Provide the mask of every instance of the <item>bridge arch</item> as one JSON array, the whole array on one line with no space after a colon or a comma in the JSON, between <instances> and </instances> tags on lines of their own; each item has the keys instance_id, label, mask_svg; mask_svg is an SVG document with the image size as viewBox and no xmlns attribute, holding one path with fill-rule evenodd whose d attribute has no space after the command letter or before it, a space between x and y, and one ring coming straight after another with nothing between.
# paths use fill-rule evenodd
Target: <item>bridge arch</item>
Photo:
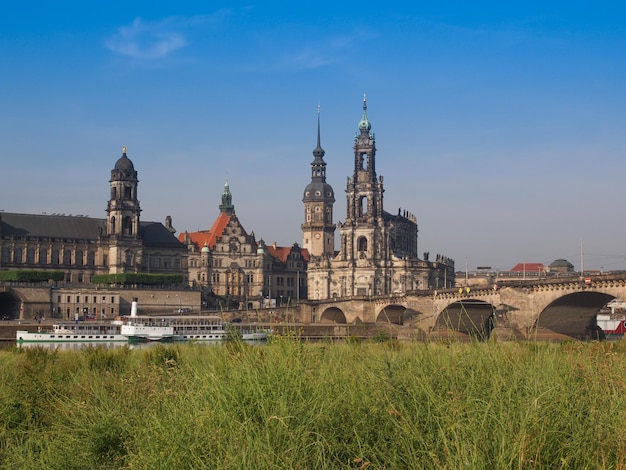
<instances>
[{"instance_id":1,"label":"bridge arch","mask_svg":"<svg viewBox=\"0 0 626 470\"><path fill-rule=\"evenodd\" d=\"M345 314L342 310L338 308L333 306L323 311L323 312L320 316L320 323L335 323L346 324L347 322Z\"/></svg>"},{"instance_id":2,"label":"bridge arch","mask_svg":"<svg viewBox=\"0 0 626 470\"><path fill-rule=\"evenodd\" d=\"M10 289L0 291L0 319L20 319L20 311L22 304L22 300L19 295Z\"/></svg>"},{"instance_id":3,"label":"bridge arch","mask_svg":"<svg viewBox=\"0 0 626 470\"><path fill-rule=\"evenodd\" d=\"M435 323L435 329L442 330L452 330L481 340L489 338L490 334L494 327L496 310L495 306L488 302L482 300L471 298L458 300L446 306L437 316Z\"/></svg>"},{"instance_id":4,"label":"bridge arch","mask_svg":"<svg viewBox=\"0 0 626 470\"><path fill-rule=\"evenodd\" d=\"M385 323L399 325L404 325L413 323L421 313L413 309L400 304L390 304L379 307L375 315L375 323Z\"/></svg>"},{"instance_id":5,"label":"bridge arch","mask_svg":"<svg viewBox=\"0 0 626 470\"><path fill-rule=\"evenodd\" d=\"M596 325L596 315L600 309L615 297L607 293L589 290L564 295L554 300L541 311L535 323L536 332L541 333L547 330L556 334L567 336L578 339L598 338L598 329Z\"/></svg>"}]
</instances>

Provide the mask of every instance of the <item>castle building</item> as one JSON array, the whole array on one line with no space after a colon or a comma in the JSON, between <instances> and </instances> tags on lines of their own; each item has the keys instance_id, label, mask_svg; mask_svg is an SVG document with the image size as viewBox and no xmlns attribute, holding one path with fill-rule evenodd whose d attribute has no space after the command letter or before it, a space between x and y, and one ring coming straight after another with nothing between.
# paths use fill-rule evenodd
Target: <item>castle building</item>
<instances>
[{"instance_id":1,"label":"castle building","mask_svg":"<svg viewBox=\"0 0 626 470\"><path fill-rule=\"evenodd\" d=\"M306 252L296 244L290 247L267 246L262 239L257 242L254 232L248 234L236 215L229 184L225 183L219 208L220 212L210 229L201 231L180 233L179 240L188 248L188 265L189 281L192 286L199 286L206 292L205 299L207 306L229 308L235 306L253 308L295 301L300 298L306 298Z\"/></svg>"},{"instance_id":2,"label":"castle building","mask_svg":"<svg viewBox=\"0 0 626 470\"><path fill-rule=\"evenodd\" d=\"M109 183L110 189L110 198L107 204L106 218L52 214L25 214L0 212L0 270L35 270L64 271L64 288L91 288L91 278L96 274L133 273L152 273L187 274L187 249L175 238L169 215L165 224L140 220L140 204L138 198L138 174L124 147L122 155L115 163ZM54 307L56 312L74 312L78 304L74 296L59 296ZM81 310L100 311L102 300L88 295L87 300L80 298Z\"/></svg>"},{"instance_id":3,"label":"castle building","mask_svg":"<svg viewBox=\"0 0 626 470\"><path fill-rule=\"evenodd\" d=\"M305 222L302 226L304 243L310 253L307 276L309 299L314 300L340 297L385 295L410 291L454 287L454 261L438 254L435 261L429 261L427 252L422 260L418 258L418 230L416 217L409 212L399 209L396 216L383 210L383 177L376 177L376 143L367 114L367 100L363 99L363 112L354 141L354 171L352 177L348 177L346 186L347 210L345 221L337 223L339 230L339 251L333 252L311 242L311 237L318 233L326 238L333 235L332 218L309 219L309 214L314 214L318 207L332 215L333 191L325 180L324 152L319 145L319 113L318 118L318 145L313 153L315 158L312 164L312 180L305 190ZM317 195L318 199L314 199L311 194ZM324 244L332 245L326 240Z\"/></svg>"}]
</instances>

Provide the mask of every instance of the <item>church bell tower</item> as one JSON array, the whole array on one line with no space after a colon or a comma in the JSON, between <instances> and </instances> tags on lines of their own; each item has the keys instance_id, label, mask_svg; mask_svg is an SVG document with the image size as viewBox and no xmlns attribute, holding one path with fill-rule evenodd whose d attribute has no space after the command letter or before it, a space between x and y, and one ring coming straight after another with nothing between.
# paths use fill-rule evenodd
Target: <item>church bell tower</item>
<instances>
[{"instance_id":1,"label":"church bell tower","mask_svg":"<svg viewBox=\"0 0 626 470\"><path fill-rule=\"evenodd\" d=\"M324 257L334 257L334 240L335 226L333 222L333 205L335 201L333 188L326 181L326 163L324 159L325 152L321 146L320 137L320 108L318 104L317 133L317 145L313 151L314 158L311 164L311 181L304 190L303 202L305 211L304 216L304 222L301 227L303 234L303 248L307 249L311 256Z\"/></svg>"}]
</instances>

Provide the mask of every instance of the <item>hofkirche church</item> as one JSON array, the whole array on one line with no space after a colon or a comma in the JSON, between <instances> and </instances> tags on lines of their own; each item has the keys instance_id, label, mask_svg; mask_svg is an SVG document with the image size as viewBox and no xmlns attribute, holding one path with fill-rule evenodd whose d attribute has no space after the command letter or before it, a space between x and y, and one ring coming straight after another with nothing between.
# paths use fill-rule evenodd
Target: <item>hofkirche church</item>
<instances>
[{"instance_id":1,"label":"hofkirche church","mask_svg":"<svg viewBox=\"0 0 626 470\"><path fill-rule=\"evenodd\" d=\"M59 295L50 301L53 316L81 311L104 312L103 299L84 294L95 286L90 281L96 274L137 273L182 274L188 289L223 300L229 304L255 308L305 299L313 300L355 296L370 296L392 294L415 290L434 289L454 286L454 262L440 254L432 261L426 252L421 260L418 255L416 218L406 210L391 214L383 209L383 178L376 175L376 143L367 114L367 101L363 100L363 112L354 141L354 171L346 184L347 207L345 219L337 224L333 222L334 189L326 180L325 152L321 146L319 108L317 126L317 145L313 151L310 182L303 191L304 220L301 226L303 237L302 244L283 247L257 240L253 232L248 232L236 215L228 182L224 187L218 216L208 230L176 233L169 215L164 223L142 221L138 194L138 174L124 147L111 172L105 218L0 212L0 270L40 270L63 271L65 279L61 286L69 295ZM123 313L121 295L110 297L109 315Z\"/></svg>"},{"instance_id":2,"label":"hofkirche church","mask_svg":"<svg viewBox=\"0 0 626 470\"><path fill-rule=\"evenodd\" d=\"M318 109L317 145L313 152L314 159L311 165L311 181L304 191L305 220L302 225L303 245L309 252L309 262L307 276L309 298L313 300L355 296L376 296L425 289L435 289L454 286L454 261L438 254L434 261L430 261L428 253L424 253L424 260L418 258L418 230L416 217L407 211L398 210L397 216L383 210L383 177L376 174L376 143L367 114L367 102L364 96L362 117L358 125L358 132L354 138L354 171L352 177L348 177L346 186L347 204L346 218L335 227L333 220L334 191L326 181L325 151L321 148L319 113ZM334 248L335 228L339 228L339 242L338 251Z\"/></svg>"}]
</instances>

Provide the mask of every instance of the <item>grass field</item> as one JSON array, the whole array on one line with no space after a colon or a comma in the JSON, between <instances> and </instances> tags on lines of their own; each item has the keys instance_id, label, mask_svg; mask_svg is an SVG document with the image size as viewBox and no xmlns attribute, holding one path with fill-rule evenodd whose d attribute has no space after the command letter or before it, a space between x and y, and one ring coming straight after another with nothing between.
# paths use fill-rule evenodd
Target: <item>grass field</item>
<instances>
[{"instance_id":1,"label":"grass field","mask_svg":"<svg viewBox=\"0 0 626 470\"><path fill-rule=\"evenodd\" d=\"M626 342L403 343L392 340L338 344L305 344L296 339L278 337L266 346L251 346L235 342L216 347L189 344L162 346L138 350L89 348L75 353L34 348L0 351L0 467L8 469L342 469L509 469L513 468L614 469L626 468Z\"/></svg>"}]
</instances>

